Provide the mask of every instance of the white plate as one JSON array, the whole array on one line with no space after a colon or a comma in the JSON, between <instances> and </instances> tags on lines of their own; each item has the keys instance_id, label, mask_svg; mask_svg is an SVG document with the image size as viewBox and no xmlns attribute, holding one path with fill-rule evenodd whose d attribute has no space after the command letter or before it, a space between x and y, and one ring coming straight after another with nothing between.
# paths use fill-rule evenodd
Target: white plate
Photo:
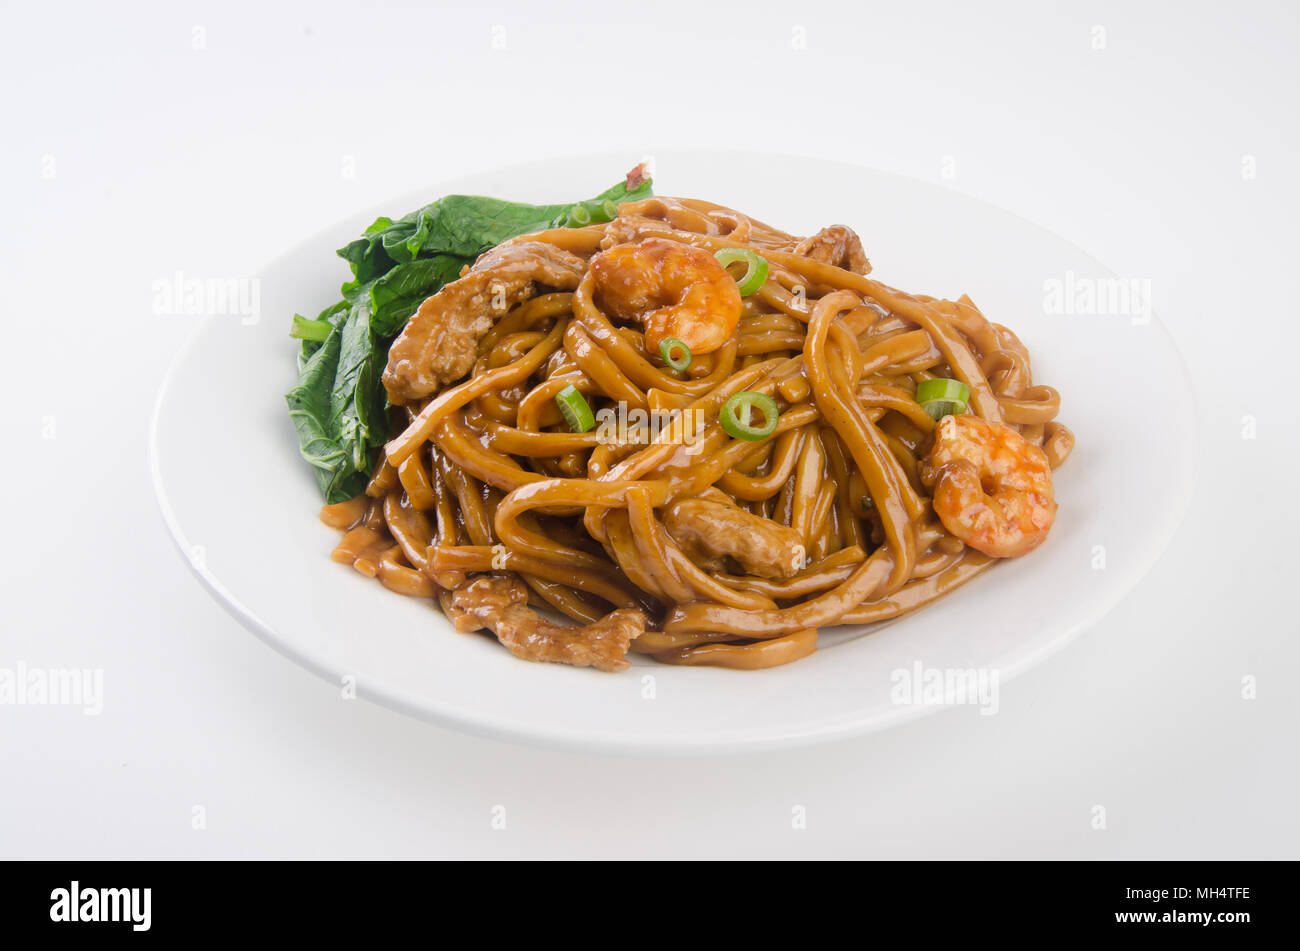
<instances>
[{"instance_id":1,"label":"white plate","mask_svg":"<svg viewBox=\"0 0 1300 951\"><path fill-rule=\"evenodd\" d=\"M296 345L286 334L292 312L310 315L334 300L348 269L333 253L381 213L396 216L445 193L479 193L539 203L594 195L634 164L627 156L608 155L536 162L438 184L343 221L272 262L260 276L261 320L250 325L236 316L209 316L177 357L160 392L150 441L156 491L169 529L205 585L244 625L283 653L336 683L353 676L358 694L411 714L485 735L587 750L687 754L789 746L861 733L942 707L894 702L895 670L996 669L1001 686L1096 621L1142 578L1172 535L1190 500L1196 458L1191 389L1182 361L1159 321L1112 314L1047 314L1046 281L1098 281L1112 276L1082 251L1023 219L937 186L828 161L741 153L658 153L656 192L720 201L798 234L843 221L861 233L880 280L905 289L950 298L967 291L990 318L1016 330L1034 356L1035 378L1062 391L1062 418L1077 434L1077 450L1056 478L1060 512L1049 540L1031 556L999 566L926 609L860 636L827 638L816 655L790 666L757 672L662 666L635 657L633 669L618 675L518 661L485 636L456 634L429 603L400 597L328 558L338 535L316 520L320 498L310 470L300 458L282 394L294 383Z\"/></svg>"}]
</instances>

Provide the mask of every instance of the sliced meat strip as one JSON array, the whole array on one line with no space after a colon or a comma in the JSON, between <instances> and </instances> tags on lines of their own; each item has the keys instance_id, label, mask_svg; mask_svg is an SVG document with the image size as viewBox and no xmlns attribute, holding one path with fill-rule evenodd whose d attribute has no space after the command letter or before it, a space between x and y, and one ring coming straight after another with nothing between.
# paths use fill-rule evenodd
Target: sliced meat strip
<instances>
[{"instance_id":1,"label":"sliced meat strip","mask_svg":"<svg viewBox=\"0 0 1300 951\"><path fill-rule=\"evenodd\" d=\"M618 245L637 242L647 236L662 237L672 237L680 234L664 219L628 213L624 209L619 216L607 225L599 247L603 250L608 250Z\"/></svg>"},{"instance_id":2,"label":"sliced meat strip","mask_svg":"<svg viewBox=\"0 0 1300 951\"><path fill-rule=\"evenodd\" d=\"M443 605L457 629L463 632L485 629L493 631L501 643L516 657L531 661L565 663L580 667L589 666L612 672L626 669L629 665L625 657L632 640L644 633L648 620L643 611L619 608L597 622L583 626L569 626L550 623L527 606L527 588L515 575L478 575L466 580L443 599Z\"/></svg>"},{"instance_id":3,"label":"sliced meat strip","mask_svg":"<svg viewBox=\"0 0 1300 951\"><path fill-rule=\"evenodd\" d=\"M794 529L752 514L732 504L708 498L692 498L675 501L664 510L663 521L669 533L695 563L706 570L725 570L727 557L735 560L747 574L769 579L791 578L804 568L806 552L800 533Z\"/></svg>"},{"instance_id":4,"label":"sliced meat strip","mask_svg":"<svg viewBox=\"0 0 1300 951\"><path fill-rule=\"evenodd\" d=\"M850 228L844 225L833 225L822 229L814 235L803 240L796 245L794 253L862 275L869 274L872 269L859 236Z\"/></svg>"},{"instance_id":5,"label":"sliced meat strip","mask_svg":"<svg viewBox=\"0 0 1300 951\"><path fill-rule=\"evenodd\" d=\"M478 342L492 324L512 307L536 295L540 284L559 290L573 290L578 286L587 266L582 258L545 242L512 239L485 253L463 277L449 284L424 301L392 345L382 381L393 403L400 404L420 399L467 375L476 363Z\"/></svg>"}]
</instances>

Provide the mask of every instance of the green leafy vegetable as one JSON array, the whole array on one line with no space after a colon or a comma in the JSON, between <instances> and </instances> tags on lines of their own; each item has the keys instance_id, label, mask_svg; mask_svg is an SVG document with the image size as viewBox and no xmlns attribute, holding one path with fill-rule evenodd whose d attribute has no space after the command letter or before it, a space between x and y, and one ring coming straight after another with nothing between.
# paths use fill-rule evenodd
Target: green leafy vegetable
<instances>
[{"instance_id":1,"label":"green leafy vegetable","mask_svg":"<svg viewBox=\"0 0 1300 951\"><path fill-rule=\"evenodd\" d=\"M339 323L347 316L350 306L346 300L342 300L324 309L313 323L321 322L330 324L331 327ZM305 365L306 360L319 348L324 341L304 338L299 358L299 372L301 373ZM300 315L295 315L296 320Z\"/></svg>"},{"instance_id":2,"label":"green leafy vegetable","mask_svg":"<svg viewBox=\"0 0 1300 951\"><path fill-rule=\"evenodd\" d=\"M397 267L352 292L352 300L366 299L371 308L373 329L381 337L394 337L401 331L406 321L426 298L459 276L461 269L472 260L446 254L437 254L432 257L420 259Z\"/></svg>"},{"instance_id":3,"label":"green leafy vegetable","mask_svg":"<svg viewBox=\"0 0 1300 951\"><path fill-rule=\"evenodd\" d=\"M364 490L368 477L353 465L334 428L334 421L331 411L331 394L341 346L341 331L336 327L322 344L303 363L298 384L286 396L291 417L298 432L301 454L314 468L319 486L327 501L339 501L350 498Z\"/></svg>"},{"instance_id":4,"label":"green leafy vegetable","mask_svg":"<svg viewBox=\"0 0 1300 951\"><path fill-rule=\"evenodd\" d=\"M361 237L336 252L351 264L353 280L342 286L343 299L323 310L314 322L295 315L291 334L301 340L298 383L286 396L303 457L313 466L326 502L346 501L363 491L381 446L389 437L387 396L381 380L391 342L423 301L459 276L461 269L490 248L516 235L577 224L574 217L588 221L612 221L618 204L651 196L651 181L646 177L630 190L623 181L590 200L569 204L536 206L479 196L449 195L398 219L378 218Z\"/></svg>"},{"instance_id":5,"label":"green leafy vegetable","mask_svg":"<svg viewBox=\"0 0 1300 951\"><path fill-rule=\"evenodd\" d=\"M385 273L397 264L408 263L423 255L438 253L474 258L512 236L565 226L571 210L580 205L589 212L593 205L602 207L606 199L618 203L638 200L651 194L651 181L647 179L632 191L622 181L588 202L538 206L479 196L455 195L444 197L395 221L387 218L376 219L364 235L337 252L352 265L356 285L363 284Z\"/></svg>"}]
</instances>

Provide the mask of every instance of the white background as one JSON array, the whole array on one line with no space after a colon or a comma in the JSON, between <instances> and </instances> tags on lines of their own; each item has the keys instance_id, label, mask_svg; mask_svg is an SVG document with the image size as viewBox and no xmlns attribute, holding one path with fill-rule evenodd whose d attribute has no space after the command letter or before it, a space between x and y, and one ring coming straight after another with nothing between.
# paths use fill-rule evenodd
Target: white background
<instances>
[{"instance_id":1,"label":"white background","mask_svg":"<svg viewBox=\"0 0 1300 951\"><path fill-rule=\"evenodd\" d=\"M395 856L1296 857L1300 854L1296 590L1296 331L1298 15L1281 3L1126 4L815 4L470 4L437 10L393 2L285 6L175 3L96 8L0 2L0 247L6 520L0 552L0 666L102 667L105 710L96 718L69 707L0 706L0 857ZM858 740L779 754L681 761L621 759L533 750L460 735L351 701L242 631L199 587L167 538L150 488L145 439L155 391L194 320L153 313L152 282L173 276L241 277L330 222L392 196L479 168L592 149L626 149L630 159L673 145L753 148L841 158L931 181L992 201L1071 239L1124 275L1152 281L1157 309L1182 349L1197 387L1185 407L1203 426L1197 497L1170 549L1140 587L1088 634L1003 690L997 717L961 708ZM1132 425L1158 426L1137 392ZM506 830L490 827L496 805L506 807ZM793 807L806 809L807 829L792 829ZM194 806L206 809L206 829L191 828ZM1257 699L1243 699L1243 677L1255 677Z\"/></svg>"}]
</instances>

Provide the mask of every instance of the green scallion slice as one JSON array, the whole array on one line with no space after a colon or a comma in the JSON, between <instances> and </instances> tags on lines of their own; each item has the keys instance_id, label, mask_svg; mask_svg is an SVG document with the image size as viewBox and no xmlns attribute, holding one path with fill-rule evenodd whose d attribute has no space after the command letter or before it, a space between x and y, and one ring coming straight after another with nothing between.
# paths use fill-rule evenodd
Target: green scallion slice
<instances>
[{"instance_id":1,"label":"green scallion slice","mask_svg":"<svg viewBox=\"0 0 1300 951\"><path fill-rule=\"evenodd\" d=\"M968 385L960 381L946 378L936 378L921 382L916 388L915 399L930 416L937 421L950 414L961 414L967 412L970 395L970 390Z\"/></svg>"},{"instance_id":2,"label":"green scallion slice","mask_svg":"<svg viewBox=\"0 0 1300 951\"><path fill-rule=\"evenodd\" d=\"M580 433L590 431L595 425L595 418L589 405L583 396L573 385L569 384L559 391L555 397L555 401L566 421L572 430Z\"/></svg>"},{"instance_id":3,"label":"green scallion slice","mask_svg":"<svg viewBox=\"0 0 1300 951\"><path fill-rule=\"evenodd\" d=\"M689 368L693 359L691 349L680 339L670 337L663 340L659 347L659 353L664 363L673 370L680 372Z\"/></svg>"},{"instance_id":4,"label":"green scallion slice","mask_svg":"<svg viewBox=\"0 0 1300 951\"><path fill-rule=\"evenodd\" d=\"M737 288L742 297L755 293L766 281L769 269L767 261L750 249L736 248L726 248L715 252L716 259L726 268L733 264L742 262L746 264L746 269L743 275L736 279Z\"/></svg>"},{"instance_id":5,"label":"green scallion slice","mask_svg":"<svg viewBox=\"0 0 1300 951\"><path fill-rule=\"evenodd\" d=\"M719 421L726 432L734 438L749 441L757 441L771 435L776 430L779 419L779 411L775 400L770 396L758 392L742 391L731 396L723 405L719 414ZM762 422L754 422L755 410L762 416Z\"/></svg>"}]
</instances>

